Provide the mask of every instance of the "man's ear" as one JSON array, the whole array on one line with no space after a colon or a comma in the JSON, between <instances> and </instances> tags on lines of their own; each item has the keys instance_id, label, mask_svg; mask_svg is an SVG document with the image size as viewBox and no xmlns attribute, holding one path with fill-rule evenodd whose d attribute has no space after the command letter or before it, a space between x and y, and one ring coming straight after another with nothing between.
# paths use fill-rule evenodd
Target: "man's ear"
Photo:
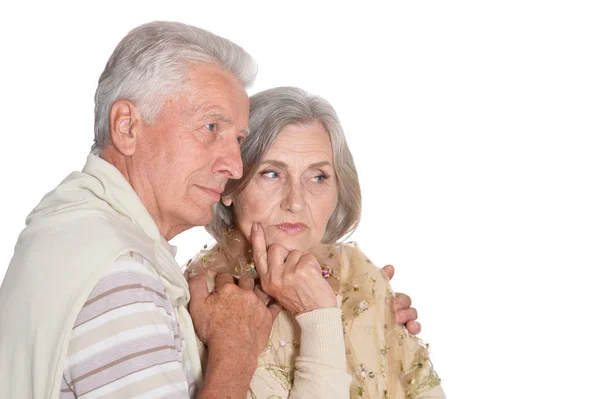
<instances>
[{"instance_id":1,"label":"man's ear","mask_svg":"<svg viewBox=\"0 0 600 399\"><path fill-rule=\"evenodd\" d=\"M137 142L142 124L135 105L130 100L117 100L112 104L110 112L110 133L112 143L120 153L126 156L131 156L135 151Z\"/></svg>"},{"instance_id":2,"label":"man's ear","mask_svg":"<svg viewBox=\"0 0 600 399\"><path fill-rule=\"evenodd\" d=\"M221 199L222 203L226 206L230 206L232 204L233 200L231 196L223 196Z\"/></svg>"}]
</instances>

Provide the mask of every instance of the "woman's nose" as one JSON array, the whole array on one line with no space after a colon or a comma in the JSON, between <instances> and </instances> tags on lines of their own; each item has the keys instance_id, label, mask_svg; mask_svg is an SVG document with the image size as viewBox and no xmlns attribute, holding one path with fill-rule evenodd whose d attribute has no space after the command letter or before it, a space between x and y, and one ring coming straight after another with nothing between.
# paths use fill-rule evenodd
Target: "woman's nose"
<instances>
[{"instance_id":1,"label":"woman's nose","mask_svg":"<svg viewBox=\"0 0 600 399\"><path fill-rule=\"evenodd\" d=\"M293 213L299 213L304 209L305 203L303 194L302 189L295 184L288 188L286 195L283 200L281 204L281 209L289 211Z\"/></svg>"}]
</instances>

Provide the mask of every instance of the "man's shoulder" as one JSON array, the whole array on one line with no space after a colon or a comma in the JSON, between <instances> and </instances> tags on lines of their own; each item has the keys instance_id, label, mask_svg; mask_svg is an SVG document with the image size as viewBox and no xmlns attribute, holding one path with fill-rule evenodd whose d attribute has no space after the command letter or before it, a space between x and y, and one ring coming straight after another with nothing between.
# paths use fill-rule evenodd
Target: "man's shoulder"
<instances>
[{"instance_id":1,"label":"man's shoulder","mask_svg":"<svg viewBox=\"0 0 600 399\"><path fill-rule=\"evenodd\" d=\"M163 309L167 314L171 314L173 310L166 292L165 286L161 279L150 263L139 254L134 252L130 252L116 259L100 276L80 311L75 323L75 327L101 316L108 320L115 317L120 318L124 311L138 313L158 308Z\"/></svg>"},{"instance_id":2,"label":"man's shoulder","mask_svg":"<svg viewBox=\"0 0 600 399\"><path fill-rule=\"evenodd\" d=\"M103 282L107 282L114 286L127 285L134 283L145 283L149 286L145 288L154 288L159 289L161 293L165 291L164 285L155 269L149 261L140 254L133 251L129 251L116 259L105 271L99 278L96 287Z\"/></svg>"}]
</instances>

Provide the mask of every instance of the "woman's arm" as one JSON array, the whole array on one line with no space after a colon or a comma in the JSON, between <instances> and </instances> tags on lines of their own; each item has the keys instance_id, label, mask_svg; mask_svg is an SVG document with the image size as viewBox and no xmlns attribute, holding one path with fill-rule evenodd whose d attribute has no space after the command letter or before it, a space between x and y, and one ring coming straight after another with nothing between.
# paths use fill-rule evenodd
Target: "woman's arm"
<instances>
[{"instance_id":1,"label":"woman's arm","mask_svg":"<svg viewBox=\"0 0 600 399\"><path fill-rule=\"evenodd\" d=\"M311 253L290 252L273 243L267 250L263 228L256 223L253 227L252 238L254 264L261 280L261 288L280 303L295 319L300 329L299 352L294 362L293 386L290 386L289 398L320 398L327 399L348 398L350 377L346 374L346 361L341 314L334 291L323 276L321 266ZM253 392L259 399L261 397L253 387Z\"/></svg>"},{"instance_id":2,"label":"woman's arm","mask_svg":"<svg viewBox=\"0 0 600 399\"><path fill-rule=\"evenodd\" d=\"M341 310L337 308L325 308L302 314L296 317L301 332L299 353L295 363L294 383L289 396L290 399L312 398L335 399L347 399L351 378L346 372L346 361L344 341L341 320Z\"/></svg>"}]
</instances>

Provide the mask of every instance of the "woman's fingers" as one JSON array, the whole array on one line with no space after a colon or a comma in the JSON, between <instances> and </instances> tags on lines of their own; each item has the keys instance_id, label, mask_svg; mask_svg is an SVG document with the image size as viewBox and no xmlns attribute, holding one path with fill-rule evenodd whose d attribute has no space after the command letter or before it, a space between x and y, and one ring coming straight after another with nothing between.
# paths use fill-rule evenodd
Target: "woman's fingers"
<instances>
[{"instance_id":1,"label":"woman's fingers","mask_svg":"<svg viewBox=\"0 0 600 399\"><path fill-rule=\"evenodd\" d=\"M289 253L286 249L279 245L275 244L271 245L267 250L266 243L266 238L262 226L258 223L253 223L251 238L253 247L253 258L255 267L262 280L271 270L271 269L283 266Z\"/></svg>"},{"instance_id":2,"label":"woman's fingers","mask_svg":"<svg viewBox=\"0 0 600 399\"><path fill-rule=\"evenodd\" d=\"M238 281L238 286L243 289L248 290L253 290L255 287L255 282L254 277L250 274L245 274L245 275L241 277Z\"/></svg>"},{"instance_id":3,"label":"woman's fingers","mask_svg":"<svg viewBox=\"0 0 600 399\"><path fill-rule=\"evenodd\" d=\"M288 253L284 263L285 270L289 270L297 265L303 255L303 253L297 250L294 250Z\"/></svg>"},{"instance_id":4,"label":"woman's fingers","mask_svg":"<svg viewBox=\"0 0 600 399\"><path fill-rule=\"evenodd\" d=\"M272 319L275 320L281 311L282 310L282 306L277 302L275 301L271 301L271 302L268 306L268 308L272 315Z\"/></svg>"},{"instance_id":5,"label":"woman's fingers","mask_svg":"<svg viewBox=\"0 0 600 399\"><path fill-rule=\"evenodd\" d=\"M305 267L314 270L318 275L322 276L322 272L321 267L319 263L313 255L312 253L304 253L299 259L297 263L297 268L303 268Z\"/></svg>"},{"instance_id":6,"label":"woman's fingers","mask_svg":"<svg viewBox=\"0 0 600 399\"><path fill-rule=\"evenodd\" d=\"M217 291L225 286L225 285L230 284L235 284L234 281L233 277L231 274L223 273L218 273L216 277L215 284L215 290L218 290Z\"/></svg>"},{"instance_id":7,"label":"woman's fingers","mask_svg":"<svg viewBox=\"0 0 600 399\"><path fill-rule=\"evenodd\" d=\"M251 236L253 255L254 264L256 269L258 273L261 278L267 273L268 269L268 264L266 242L264 231L259 223L253 223Z\"/></svg>"},{"instance_id":8,"label":"woman's fingers","mask_svg":"<svg viewBox=\"0 0 600 399\"><path fill-rule=\"evenodd\" d=\"M271 302L272 298L262 290L262 288L260 284L258 284L254 287L254 291L258 299L266 305L267 305Z\"/></svg>"}]
</instances>

